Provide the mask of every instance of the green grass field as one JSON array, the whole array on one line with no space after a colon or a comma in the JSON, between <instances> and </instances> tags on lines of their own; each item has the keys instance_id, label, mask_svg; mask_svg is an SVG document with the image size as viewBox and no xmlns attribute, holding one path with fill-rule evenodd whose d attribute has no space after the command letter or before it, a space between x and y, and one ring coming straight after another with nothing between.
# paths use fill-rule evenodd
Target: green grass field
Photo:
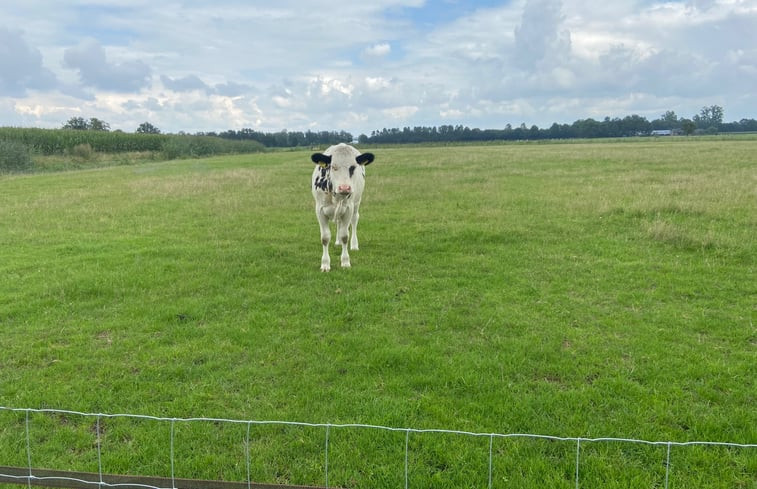
<instances>
[{"instance_id":1,"label":"green grass field","mask_svg":"<svg viewBox=\"0 0 757 489\"><path fill-rule=\"evenodd\" d=\"M363 423L402 428L463 430L484 433L526 433L572 437L620 437L656 441L757 443L757 279L757 140L753 138L697 139L670 138L594 143L375 148L360 216L360 250L351 253L353 268L341 269L332 246L333 272L320 273L320 240L311 197L309 152L270 153L0 178L0 406L67 409L90 412L326 423ZM404 487L404 433L334 429L330 438L329 485L345 487ZM489 439L425 433L409 437L410 487L487 487ZM274 426L255 427L250 448L253 481L323 485L323 429ZM493 487L575 487L575 444L533 439L495 439L493 443ZM197 423L176 426L176 477L246 480L245 427ZM581 487L664 487L666 447L601 442L582 446ZM101 432L104 472L170 476L167 424L109 418ZM669 487L757 488L757 448L673 447ZM35 413L30 422L35 467L98 470L92 419ZM27 465L24 415L0 410L0 465Z\"/></svg>"}]
</instances>

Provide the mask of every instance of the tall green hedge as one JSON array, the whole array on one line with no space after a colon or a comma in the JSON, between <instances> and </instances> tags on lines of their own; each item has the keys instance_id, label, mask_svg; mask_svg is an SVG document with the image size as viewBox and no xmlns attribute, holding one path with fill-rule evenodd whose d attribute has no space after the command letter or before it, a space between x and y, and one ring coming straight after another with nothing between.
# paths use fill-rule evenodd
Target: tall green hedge
<instances>
[{"instance_id":1,"label":"tall green hedge","mask_svg":"<svg viewBox=\"0 0 757 489\"><path fill-rule=\"evenodd\" d=\"M54 154L61 154L73 147L83 144L89 144L95 151L110 153L138 151L160 151L168 135L138 134L115 132L54 129L26 128L15 128L5 127L0 129L0 139L17 141L26 145L34 152L47 155Z\"/></svg>"},{"instance_id":2,"label":"tall green hedge","mask_svg":"<svg viewBox=\"0 0 757 489\"><path fill-rule=\"evenodd\" d=\"M95 152L108 153L135 152L145 151L162 152L167 158L192 157L200 157L218 154L260 152L266 148L258 141L235 141L209 136L182 136L163 134L150 134L101 131L29 128L0 127L0 140L12 141L23 145L33 153L47 155L68 153L73 148L83 145L89 145Z\"/></svg>"}]
</instances>

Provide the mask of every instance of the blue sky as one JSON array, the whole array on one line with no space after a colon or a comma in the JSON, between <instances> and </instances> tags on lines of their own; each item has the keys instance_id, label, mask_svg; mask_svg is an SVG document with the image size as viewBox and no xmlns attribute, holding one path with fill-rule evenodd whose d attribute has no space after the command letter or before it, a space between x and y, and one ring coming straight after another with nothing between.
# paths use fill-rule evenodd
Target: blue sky
<instances>
[{"instance_id":1,"label":"blue sky","mask_svg":"<svg viewBox=\"0 0 757 489\"><path fill-rule=\"evenodd\" d=\"M231 0L208 1L88 0L28 0L0 5L0 125L59 127L72 117L97 118L129 133L146 120L166 132L190 132L248 128L265 131L294 130L345 130L357 135L381 128L449 124L485 128L524 124L544 127L590 117L597 119L637 114L653 119L671 109L682 117L692 117L704 106L721 105L728 121L757 116L757 0L626 1L586 0L380 0L366 3L331 0L281 0L274 2Z\"/></svg>"},{"instance_id":2,"label":"blue sky","mask_svg":"<svg viewBox=\"0 0 757 489\"><path fill-rule=\"evenodd\" d=\"M408 4L388 9L387 16L406 20L410 22L421 31L433 30L438 25L452 22L459 18L473 13L478 10L487 8L500 7L509 3L498 0L474 0L470 1L458 0L431 0L423 2L408 2Z\"/></svg>"}]
</instances>

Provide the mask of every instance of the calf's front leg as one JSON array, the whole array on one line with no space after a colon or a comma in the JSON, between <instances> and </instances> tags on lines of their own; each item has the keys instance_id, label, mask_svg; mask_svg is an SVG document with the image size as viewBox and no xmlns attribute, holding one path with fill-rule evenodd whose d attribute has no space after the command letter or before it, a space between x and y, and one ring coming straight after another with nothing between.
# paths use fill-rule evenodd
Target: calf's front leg
<instances>
[{"instance_id":1,"label":"calf's front leg","mask_svg":"<svg viewBox=\"0 0 757 489\"><path fill-rule=\"evenodd\" d=\"M330 258L328 249L331 237L331 232L329 226L328 218L321 212L317 212L320 229L321 241L323 248L321 263L321 272L330 272Z\"/></svg>"},{"instance_id":2,"label":"calf's front leg","mask_svg":"<svg viewBox=\"0 0 757 489\"><path fill-rule=\"evenodd\" d=\"M359 218L359 212L357 208L356 208L353 213L351 221L351 229L350 250L358 250L359 246L357 234L357 226Z\"/></svg>"},{"instance_id":3,"label":"calf's front leg","mask_svg":"<svg viewBox=\"0 0 757 489\"><path fill-rule=\"evenodd\" d=\"M347 268L351 267L350 259L348 250L349 230L352 214L349 209L348 209L344 216L337 220L337 238L342 248L340 260L342 268Z\"/></svg>"}]
</instances>

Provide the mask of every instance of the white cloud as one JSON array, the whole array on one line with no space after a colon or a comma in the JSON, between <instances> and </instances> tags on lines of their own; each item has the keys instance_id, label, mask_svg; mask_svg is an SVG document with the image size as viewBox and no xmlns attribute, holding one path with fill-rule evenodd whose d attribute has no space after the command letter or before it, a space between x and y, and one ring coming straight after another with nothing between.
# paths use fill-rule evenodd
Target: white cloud
<instances>
[{"instance_id":1,"label":"white cloud","mask_svg":"<svg viewBox=\"0 0 757 489\"><path fill-rule=\"evenodd\" d=\"M205 131L252 127L262 130L346 130L357 134L379 128L453 123L485 128L524 123L543 126L587 117L622 116L635 112L655 118L667 109L689 117L706 104L723 104L727 120L757 116L757 47L747 42L757 27L757 3L753 0L721 0L678 2L646 0L515 0L496 6L467 3L457 16L417 17L445 5L414 0L363 2L283 0L271 6L253 8L239 1L165 3L134 0L98 4L86 1L29 0L3 7L0 36L0 125L24 123L59 128L70 116L97 117L129 132L146 119L166 131ZM23 33L11 29L23 24Z\"/></svg>"},{"instance_id":2,"label":"white cloud","mask_svg":"<svg viewBox=\"0 0 757 489\"><path fill-rule=\"evenodd\" d=\"M386 56L391 53L391 45L388 43L378 43L380 44L375 44L367 48L363 51L363 55L368 58L378 58Z\"/></svg>"},{"instance_id":3,"label":"white cloud","mask_svg":"<svg viewBox=\"0 0 757 489\"><path fill-rule=\"evenodd\" d=\"M384 89L388 88L391 83L388 79L381 77L369 77L371 76L365 78L365 85L368 90L373 91Z\"/></svg>"},{"instance_id":4,"label":"white cloud","mask_svg":"<svg viewBox=\"0 0 757 489\"><path fill-rule=\"evenodd\" d=\"M272 97L272 100L276 106L283 109L287 109L291 107L292 107L293 103L292 99L282 96L277 95Z\"/></svg>"},{"instance_id":5,"label":"white cloud","mask_svg":"<svg viewBox=\"0 0 757 489\"><path fill-rule=\"evenodd\" d=\"M15 107L16 111L22 116L30 116L38 119L51 114L56 114L62 116L70 112L76 111L76 107L66 106L52 106L43 104L27 105L19 102Z\"/></svg>"},{"instance_id":6,"label":"white cloud","mask_svg":"<svg viewBox=\"0 0 757 489\"><path fill-rule=\"evenodd\" d=\"M397 107L391 107L383 109L382 111L384 114L392 119L406 119L414 115L419 111L419 107L415 106L399 106Z\"/></svg>"},{"instance_id":7,"label":"white cloud","mask_svg":"<svg viewBox=\"0 0 757 489\"><path fill-rule=\"evenodd\" d=\"M311 79L309 85L309 94L314 97L327 97L331 95L336 95L351 96L354 89L354 86L343 80L326 76L318 76Z\"/></svg>"}]
</instances>

